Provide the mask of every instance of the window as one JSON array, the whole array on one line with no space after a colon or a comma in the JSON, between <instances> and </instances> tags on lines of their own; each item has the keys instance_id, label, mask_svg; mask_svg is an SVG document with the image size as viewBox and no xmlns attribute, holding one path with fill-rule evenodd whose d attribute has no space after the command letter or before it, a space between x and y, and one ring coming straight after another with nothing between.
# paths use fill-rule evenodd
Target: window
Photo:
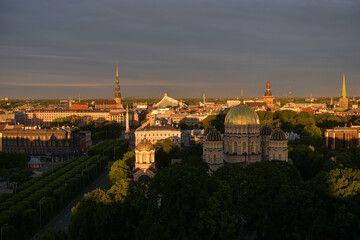
<instances>
[{"instance_id":1,"label":"window","mask_svg":"<svg viewBox=\"0 0 360 240\"><path fill-rule=\"evenodd\" d=\"M243 142L242 145L242 152L243 154L247 153L246 147L247 149L246 142Z\"/></svg>"},{"instance_id":2,"label":"window","mask_svg":"<svg viewBox=\"0 0 360 240\"><path fill-rule=\"evenodd\" d=\"M281 154L279 154L279 159L277 160L283 160L281 158Z\"/></svg>"},{"instance_id":3,"label":"window","mask_svg":"<svg viewBox=\"0 0 360 240\"><path fill-rule=\"evenodd\" d=\"M214 163L216 163L216 155L214 153L213 162Z\"/></svg>"},{"instance_id":4,"label":"window","mask_svg":"<svg viewBox=\"0 0 360 240\"><path fill-rule=\"evenodd\" d=\"M237 143L238 142L234 141L233 148L233 153L237 153Z\"/></svg>"}]
</instances>

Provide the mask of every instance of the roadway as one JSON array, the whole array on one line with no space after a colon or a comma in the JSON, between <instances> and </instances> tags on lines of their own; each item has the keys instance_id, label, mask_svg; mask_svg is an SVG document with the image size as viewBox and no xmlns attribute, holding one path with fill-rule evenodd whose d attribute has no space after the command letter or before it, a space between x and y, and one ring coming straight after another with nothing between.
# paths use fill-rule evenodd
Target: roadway
<instances>
[{"instance_id":1,"label":"roadway","mask_svg":"<svg viewBox=\"0 0 360 240\"><path fill-rule=\"evenodd\" d=\"M70 223L71 211L72 208L77 205L78 202L83 198L84 194L89 192L97 188L106 189L108 186L108 174L113 162L109 162L107 168L108 169L104 172L96 179L89 185L78 195L64 208L60 211L56 217L54 218L37 233L41 235L45 233L48 228L52 228L55 230L59 230L68 231L68 227Z\"/></svg>"}]
</instances>

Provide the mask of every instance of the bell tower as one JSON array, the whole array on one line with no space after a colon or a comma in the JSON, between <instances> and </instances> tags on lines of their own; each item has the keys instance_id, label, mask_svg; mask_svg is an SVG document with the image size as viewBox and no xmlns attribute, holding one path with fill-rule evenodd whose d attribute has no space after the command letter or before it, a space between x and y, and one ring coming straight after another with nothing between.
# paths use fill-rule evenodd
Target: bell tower
<instances>
[{"instance_id":1,"label":"bell tower","mask_svg":"<svg viewBox=\"0 0 360 240\"><path fill-rule=\"evenodd\" d=\"M264 101L268 108L272 108L274 104L273 103L273 97L272 93L270 89L270 83L268 79L266 87L266 92L264 94Z\"/></svg>"}]
</instances>

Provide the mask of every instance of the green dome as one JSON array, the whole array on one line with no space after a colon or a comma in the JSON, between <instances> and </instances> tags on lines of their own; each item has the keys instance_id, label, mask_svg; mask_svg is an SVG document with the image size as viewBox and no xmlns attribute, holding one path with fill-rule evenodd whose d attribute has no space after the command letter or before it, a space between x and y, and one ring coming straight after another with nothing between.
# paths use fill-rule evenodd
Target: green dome
<instances>
[{"instance_id":1,"label":"green dome","mask_svg":"<svg viewBox=\"0 0 360 240\"><path fill-rule=\"evenodd\" d=\"M244 104L240 104L231 108L229 112L227 114L225 118L225 124L240 125L253 125L258 124L260 123L259 118L256 112L248 106Z\"/></svg>"}]
</instances>

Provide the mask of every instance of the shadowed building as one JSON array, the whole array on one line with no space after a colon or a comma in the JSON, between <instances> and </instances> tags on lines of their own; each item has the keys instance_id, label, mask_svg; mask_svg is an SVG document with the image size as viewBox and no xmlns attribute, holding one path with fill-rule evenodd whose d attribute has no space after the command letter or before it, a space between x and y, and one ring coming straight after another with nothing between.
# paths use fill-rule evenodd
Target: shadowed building
<instances>
[{"instance_id":1,"label":"shadowed building","mask_svg":"<svg viewBox=\"0 0 360 240\"><path fill-rule=\"evenodd\" d=\"M23 152L29 155L43 160L62 161L67 160L75 156L78 156L81 152L80 141L80 132L79 128L69 127L45 129L39 129L35 127L33 128L23 128L5 129L1 131L0 135L1 147L0 151L11 153L18 153Z\"/></svg>"},{"instance_id":2,"label":"shadowed building","mask_svg":"<svg viewBox=\"0 0 360 240\"><path fill-rule=\"evenodd\" d=\"M332 150L338 150L338 149L350 147L355 146L360 147L360 126L353 126L349 127L337 127L330 129L326 129L325 132L325 139L327 147Z\"/></svg>"},{"instance_id":3,"label":"shadowed building","mask_svg":"<svg viewBox=\"0 0 360 240\"><path fill-rule=\"evenodd\" d=\"M285 132L278 128L276 130L271 133L270 138L268 150L268 156L269 160L279 160L288 161L288 156L287 137L285 133Z\"/></svg>"},{"instance_id":4,"label":"shadowed building","mask_svg":"<svg viewBox=\"0 0 360 240\"><path fill-rule=\"evenodd\" d=\"M217 131L214 127L207 132L206 139L203 144L203 158L205 161L209 166L212 171L214 171L220 167L223 166L223 139L219 131Z\"/></svg>"}]
</instances>

